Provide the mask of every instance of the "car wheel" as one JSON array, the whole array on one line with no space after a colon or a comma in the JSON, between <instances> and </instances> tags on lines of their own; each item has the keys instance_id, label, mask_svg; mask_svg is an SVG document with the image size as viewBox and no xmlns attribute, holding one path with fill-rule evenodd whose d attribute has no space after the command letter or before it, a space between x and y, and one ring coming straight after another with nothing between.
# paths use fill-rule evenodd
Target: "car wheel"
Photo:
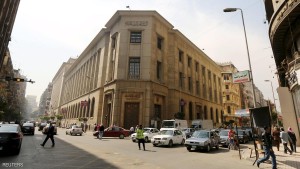
<instances>
[{"instance_id":1,"label":"car wheel","mask_svg":"<svg viewBox=\"0 0 300 169\"><path fill-rule=\"evenodd\" d=\"M82 136L82 133L79 135Z\"/></svg>"},{"instance_id":2,"label":"car wheel","mask_svg":"<svg viewBox=\"0 0 300 169\"><path fill-rule=\"evenodd\" d=\"M120 139L124 139L124 135L122 133L119 137Z\"/></svg>"},{"instance_id":3,"label":"car wheel","mask_svg":"<svg viewBox=\"0 0 300 169\"><path fill-rule=\"evenodd\" d=\"M70 135L73 136L73 133L71 132L70 131Z\"/></svg>"},{"instance_id":4,"label":"car wheel","mask_svg":"<svg viewBox=\"0 0 300 169\"><path fill-rule=\"evenodd\" d=\"M157 147L157 144L153 144L154 147Z\"/></svg>"},{"instance_id":5,"label":"car wheel","mask_svg":"<svg viewBox=\"0 0 300 169\"><path fill-rule=\"evenodd\" d=\"M191 147L187 147L187 149L190 153L191 150Z\"/></svg>"},{"instance_id":6,"label":"car wheel","mask_svg":"<svg viewBox=\"0 0 300 169\"><path fill-rule=\"evenodd\" d=\"M68 134L66 131L66 136Z\"/></svg>"},{"instance_id":7,"label":"car wheel","mask_svg":"<svg viewBox=\"0 0 300 169\"><path fill-rule=\"evenodd\" d=\"M168 146L171 147L173 146L173 142L174 141L170 140Z\"/></svg>"},{"instance_id":8,"label":"car wheel","mask_svg":"<svg viewBox=\"0 0 300 169\"><path fill-rule=\"evenodd\" d=\"M145 137L145 141L146 143L149 142L149 141L148 137Z\"/></svg>"},{"instance_id":9,"label":"car wheel","mask_svg":"<svg viewBox=\"0 0 300 169\"><path fill-rule=\"evenodd\" d=\"M217 151L219 148L219 144L217 144L216 147Z\"/></svg>"},{"instance_id":10,"label":"car wheel","mask_svg":"<svg viewBox=\"0 0 300 169\"><path fill-rule=\"evenodd\" d=\"M207 152L210 152L211 150L211 145L209 143L207 147Z\"/></svg>"}]
</instances>

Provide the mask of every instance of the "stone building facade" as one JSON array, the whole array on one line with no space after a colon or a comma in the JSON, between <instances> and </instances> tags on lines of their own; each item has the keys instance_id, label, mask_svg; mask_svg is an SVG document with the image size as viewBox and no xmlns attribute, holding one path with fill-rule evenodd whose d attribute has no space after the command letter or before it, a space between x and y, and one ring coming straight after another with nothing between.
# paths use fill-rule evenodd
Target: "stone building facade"
<instances>
[{"instance_id":1,"label":"stone building facade","mask_svg":"<svg viewBox=\"0 0 300 169\"><path fill-rule=\"evenodd\" d=\"M222 121L223 112L222 109L222 83L221 68L202 51L179 31L175 29L168 21L155 11L117 11L93 40L64 75L65 81L63 86L62 101L61 107L67 114L66 123L77 123L79 119L85 118L88 124L102 123L106 126L113 125L117 125L126 128L140 124L147 126L159 127L162 120L175 118L179 111L189 123L194 119L212 119L217 127Z\"/></svg>"},{"instance_id":2,"label":"stone building facade","mask_svg":"<svg viewBox=\"0 0 300 169\"><path fill-rule=\"evenodd\" d=\"M279 85L279 87L277 90L279 97L281 107L283 122L285 128L292 127L294 130L298 138L299 138L300 128L300 59L300 1L294 0L269 0L265 1L265 5L267 17L269 24L269 35L272 48L276 65ZM297 145L300 145L300 139L298 140Z\"/></svg>"}]
</instances>

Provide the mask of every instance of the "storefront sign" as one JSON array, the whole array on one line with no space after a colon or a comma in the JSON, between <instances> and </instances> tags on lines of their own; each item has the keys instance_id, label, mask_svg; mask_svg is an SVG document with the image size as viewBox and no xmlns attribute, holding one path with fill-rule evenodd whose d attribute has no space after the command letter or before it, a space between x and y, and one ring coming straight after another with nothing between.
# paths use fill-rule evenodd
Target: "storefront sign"
<instances>
[{"instance_id":1,"label":"storefront sign","mask_svg":"<svg viewBox=\"0 0 300 169\"><path fill-rule=\"evenodd\" d=\"M242 71L235 73L233 73L233 83L240 83L249 82L250 80L249 72L247 69L246 71Z\"/></svg>"}]
</instances>

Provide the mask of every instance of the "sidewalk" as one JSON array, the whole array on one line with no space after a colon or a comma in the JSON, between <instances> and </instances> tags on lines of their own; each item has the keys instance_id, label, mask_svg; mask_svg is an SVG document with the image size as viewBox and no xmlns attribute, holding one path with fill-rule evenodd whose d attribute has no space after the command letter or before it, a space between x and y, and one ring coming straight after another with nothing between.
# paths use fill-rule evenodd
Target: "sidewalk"
<instances>
[{"instance_id":1,"label":"sidewalk","mask_svg":"<svg viewBox=\"0 0 300 169\"><path fill-rule=\"evenodd\" d=\"M300 148L299 146L296 148L297 152L293 152L293 154L292 155L288 154L290 153L286 154L282 151L284 150L282 143L280 146L280 148L278 152L276 147L273 147L274 152L275 152L277 164L277 168L280 169L300 169ZM250 156L251 150L247 148L249 147L253 148L255 146L253 145L247 145L242 148L241 149L241 153L242 159L245 159L251 161L252 165L254 163L255 159L256 159L254 150L253 150L251 159ZM267 169L272 168L272 165L270 160L269 162L260 164L260 168ZM258 158L262 158L264 154L260 154ZM256 163L254 165L256 168ZM270 159L271 160L271 156Z\"/></svg>"}]
</instances>

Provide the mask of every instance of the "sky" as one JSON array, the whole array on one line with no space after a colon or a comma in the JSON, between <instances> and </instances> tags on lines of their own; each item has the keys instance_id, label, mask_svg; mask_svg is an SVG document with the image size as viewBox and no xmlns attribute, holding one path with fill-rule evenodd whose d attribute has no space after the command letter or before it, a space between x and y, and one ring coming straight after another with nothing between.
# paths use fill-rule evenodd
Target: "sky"
<instances>
[{"instance_id":1,"label":"sky","mask_svg":"<svg viewBox=\"0 0 300 169\"><path fill-rule=\"evenodd\" d=\"M278 86L278 80L276 74L276 69L268 34L268 24L266 17L263 0L150 0L56 0L22 0L20 3L13 29L9 46L14 67L14 69L20 69L22 74L36 82L33 84L27 83L26 95L35 95L39 98L52 80L62 64L71 57L75 58L79 56L101 29L115 13L118 10L155 10L167 20L177 29L208 55L213 60L218 63L227 62L232 62L240 71L249 70L249 65L243 26L241 11L224 13L222 9L229 8L242 8L253 74L254 83L263 94L265 99L270 99L273 103L273 92L276 102L277 110L281 110L276 90ZM264 81L269 79L272 83Z\"/></svg>"}]
</instances>

